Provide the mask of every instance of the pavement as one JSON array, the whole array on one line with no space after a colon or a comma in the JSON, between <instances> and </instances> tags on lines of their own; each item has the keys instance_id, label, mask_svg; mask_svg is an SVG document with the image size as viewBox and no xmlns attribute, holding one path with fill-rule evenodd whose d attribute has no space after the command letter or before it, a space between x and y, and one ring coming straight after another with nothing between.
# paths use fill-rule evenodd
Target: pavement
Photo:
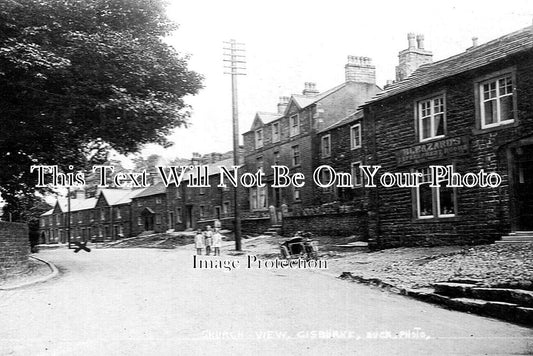
<instances>
[{"instance_id":1,"label":"pavement","mask_svg":"<svg viewBox=\"0 0 533 356\"><path fill-rule=\"evenodd\" d=\"M45 283L0 292L0 355L226 355L273 354L310 355L334 354L343 355L483 355L533 354L533 330L493 319L452 311L362 285L348 283L310 269L285 269L245 268L245 256L222 256L222 260L240 261L242 267L231 270L220 268L203 269L193 268L192 245L173 249L94 249L89 253L82 251L76 254L66 249L42 251L38 256L58 266L59 274Z\"/></svg>"}]
</instances>

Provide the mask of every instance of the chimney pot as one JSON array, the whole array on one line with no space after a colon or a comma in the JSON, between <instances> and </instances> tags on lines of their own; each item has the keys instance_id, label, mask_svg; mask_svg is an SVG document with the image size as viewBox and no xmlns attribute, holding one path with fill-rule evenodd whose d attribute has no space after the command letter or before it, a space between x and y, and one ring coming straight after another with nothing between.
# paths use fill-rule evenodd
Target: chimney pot
<instances>
[{"instance_id":1,"label":"chimney pot","mask_svg":"<svg viewBox=\"0 0 533 356\"><path fill-rule=\"evenodd\" d=\"M316 88L316 83L310 82L305 82L304 85L304 89L302 93L304 95L308 96L312 96L318 94L319 92Z\"/></svg>"},{"instance_id":2,"label":"chimney pot","mask_svg":"<svg viewBox=\"0 0 533 356\"><path fill-rule=\"evenodd\" d=\"M474 47L478 46L478 37L472 37L472 47Z\"/></svg>"}]
</instances>

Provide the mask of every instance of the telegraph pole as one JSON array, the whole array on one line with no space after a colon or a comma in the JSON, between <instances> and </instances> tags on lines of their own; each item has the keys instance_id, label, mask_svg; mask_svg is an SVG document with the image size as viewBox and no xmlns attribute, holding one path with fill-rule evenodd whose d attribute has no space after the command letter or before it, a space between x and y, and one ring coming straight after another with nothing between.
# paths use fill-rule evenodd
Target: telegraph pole
<instances>
[{"instance_id":1,"label":"telegraph pole","mask_svg":"<svg viewBox=\"0 0 533 356\"><path fill-rule=\"evenodd\" d=\"M238 113L237 77L239 75L245 75L244 70L246 69L244 66L246 62L244 52L243 43L237 43L233 38L228 42L224 42L224 68L230 70L224 73L231 75L232 98L233 136L233 150L234 166L239 166L239 136ZM239 201L238 187L234 187L234 222L235 248L237 251L241 251L241 223Z\"/></svg>"}]
</instances>

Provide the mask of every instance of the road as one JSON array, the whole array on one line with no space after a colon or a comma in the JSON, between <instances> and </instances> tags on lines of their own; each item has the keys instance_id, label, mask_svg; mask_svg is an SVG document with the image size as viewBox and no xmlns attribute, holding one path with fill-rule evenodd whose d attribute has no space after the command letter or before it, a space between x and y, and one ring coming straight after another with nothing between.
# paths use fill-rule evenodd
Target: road
<instances>
[{"instance_id":1,"label":"road","mask_svg":"<svg viewBox=\"0 0 533 356\"><path fill-rule=\"evenodd\" d=\"M43 251L38 256L52 262L61 270L59 276L47 282L12 291L0 291L0 355L240 355L260 354L323 355L422 355L533 354L533 330L491 319L448 310L369 287L335 279L322 272L307 270L273 270L240 268L230 271L219 269L194 269L190 247L174 250L140 249L95 249L90 253L82 252L75 254L70 250Z\"/></svg>"}]
</instances>

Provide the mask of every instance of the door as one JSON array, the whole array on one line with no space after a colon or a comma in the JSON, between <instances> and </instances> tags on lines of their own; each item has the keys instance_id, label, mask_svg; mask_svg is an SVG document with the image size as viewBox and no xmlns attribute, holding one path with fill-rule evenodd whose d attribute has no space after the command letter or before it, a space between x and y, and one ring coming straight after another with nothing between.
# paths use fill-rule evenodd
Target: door
<instances>
[{"instance_id":1,"label":"door","mask_svg":"<svg viewBox=\"0 0 533 356\"><path fill-rule=\"evenodd\" d=\"M153 214L149 214L144 217L144 223L145 231L150 231L154 230L154 216Z\"/></svg>"},{"instance_id":2,"label":"door","mask_svg":"<svg viewBox=\"0 0 533 356\"><path fill-rule=\"evenodd\" d=\"M518 226L519 230L533 231L533 146L527 146L518 150L519 155L518 160L517 188L518 210L519 219L518 220Z\"/></svg>"}]
</instances>

